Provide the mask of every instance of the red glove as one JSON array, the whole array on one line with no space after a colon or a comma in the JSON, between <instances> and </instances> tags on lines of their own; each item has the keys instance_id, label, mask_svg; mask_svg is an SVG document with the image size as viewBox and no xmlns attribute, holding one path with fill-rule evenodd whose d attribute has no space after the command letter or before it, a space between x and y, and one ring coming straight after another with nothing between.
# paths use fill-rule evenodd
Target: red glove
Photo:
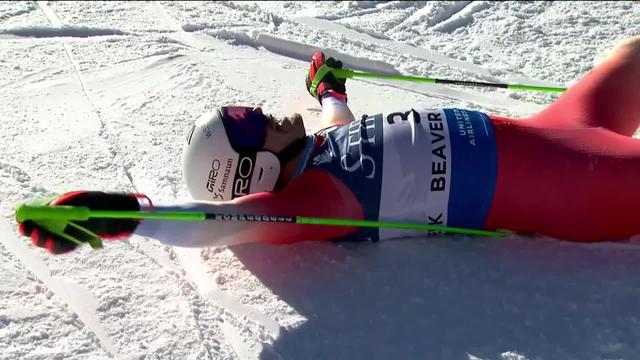
<instances>
[{"instance_id":1,"label":"red glove","mask_svg":"<svg viewBox=\"0 0 640 360\"><path fill-rule=\"evenodd\" d=\"M136 211L140 210L140 201L151 203L145 195L118 193L108 193L93 191L77 191L67 193L51 201L41 202L37 205L67 205L88 207L92 210L121 210ZM103 239L121 239L129 237L141 220L130 219L92 218L86 221L68 221L62 224L62 233L82 243L86 243L95 238L94 234ZM44 222L37 220L27 220L19 224L19 232L26 236L30 236L34 245L47 249L50 253L59 254L70 252L80 245L48 229Z\"/></svg>"},{"instance_id":2,"label":"red glove","mask_svg":"<svg viewBox=\"0 0 640 360\"><path fill-rule=\"evenodd\" d=\"M306 79L306 86L309 93L321 103L323 96L332 96L346 102L347 98L345 83L347 79L337 78L329 71L320 81L314 94L312 84L320 67L323 65L333 68L341 69L343 65L341 61L337 61L331 57L325 60L324 54L320 51L318 51L313 56L310 63L310 67Z\"/></svg>"}]
</instances>

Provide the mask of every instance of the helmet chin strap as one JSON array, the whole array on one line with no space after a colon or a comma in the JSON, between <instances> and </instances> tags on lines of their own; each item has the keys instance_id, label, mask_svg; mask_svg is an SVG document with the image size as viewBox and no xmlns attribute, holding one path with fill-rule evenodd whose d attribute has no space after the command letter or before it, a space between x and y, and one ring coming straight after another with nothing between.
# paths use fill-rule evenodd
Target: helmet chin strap
<instances>
[{"instance_id":1,"label":"helmet chin strap","mask_svg":"<svg viewBox=\"0 0 640 360\"><path fill-rule=\"evenodd\" d=\"M297 139L285 147L283 150L276 154L276 155L280 162L281 166L280 174L282 174L287 164L300 154L306 145L307 136ZM282 184L279 179L276 185L276 190L280 189L287 184Z\"/></svg>"}]
</instances>

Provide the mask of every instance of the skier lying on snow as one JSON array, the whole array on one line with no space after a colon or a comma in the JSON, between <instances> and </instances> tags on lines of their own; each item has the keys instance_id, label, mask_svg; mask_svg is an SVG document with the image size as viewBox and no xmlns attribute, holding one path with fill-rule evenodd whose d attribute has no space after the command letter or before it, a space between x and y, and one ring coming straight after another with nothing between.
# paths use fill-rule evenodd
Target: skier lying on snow
<instances>
[{"instance_id":1,"label":"skier lying on snow","mask_svg":"<svg viewBox=\"0 0 640 360\"><path fill-rule=\"evenodd\" d=\"M128 210L182 210L232 214L254 214L407 221L479 229L504 229L520 232L532 232L574 241L623 240L640 233L640 141L632 138L640 122L640 36L619 44L609 57L541 113L529 119L514 120L461 109L419 110L365 115L355 120L348 107L344 81L327 75L313 95L321 102L323 130L307 137L300 114L279 120L257 108L226 107L204 118L189 132L183 160L187 187L197 202L174 205L153 204L143 195L79 191L63 195L49 204L87 206L93 209ZM134 234L152 237L171 245L200 247L255 242L280 244L325 239L375 240L407 235L408 231L258 222L179 222L173 221L94 219L77 224L105 238L121 238ZM20 232L31 236L34 244L55 253L69 252L77 245L49 232L31 220L20 225ZM313 55L307 80L308 90L317 70L325 61L322 53ZM75 226L67 226L65 232L85 242L85 236ZM331 67L341 67L341 63L330 58L325 62Z\"/></svg>"}]
</instances>

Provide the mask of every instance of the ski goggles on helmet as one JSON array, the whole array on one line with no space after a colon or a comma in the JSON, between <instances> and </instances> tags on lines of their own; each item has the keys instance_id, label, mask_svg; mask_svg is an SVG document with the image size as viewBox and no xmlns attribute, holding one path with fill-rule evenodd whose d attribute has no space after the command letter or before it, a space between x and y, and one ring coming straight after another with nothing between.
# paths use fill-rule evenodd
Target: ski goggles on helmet
<instances>
[{"instance_id":1,"label":"ski goggles on helmet","mask_svg":"<svg viewBox=\"0 0 640 360\"><path fill-rule=\"evenodd\" d=\"M267 129L269 122L268 118L263 114L254 110L252 107L230 106L221 108L222 119L227 136L232 147L237 151L256 151L262 148L265 142Z\"/></svg>"}]
</instances>

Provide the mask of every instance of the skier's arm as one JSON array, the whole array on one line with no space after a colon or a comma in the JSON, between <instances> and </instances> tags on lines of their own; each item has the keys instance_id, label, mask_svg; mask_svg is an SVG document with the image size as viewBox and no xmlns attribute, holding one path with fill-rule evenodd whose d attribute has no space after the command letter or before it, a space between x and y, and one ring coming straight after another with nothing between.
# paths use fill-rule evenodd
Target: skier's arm
<instances>
[{"instance_id":1,"label":"skier's arm","mask_svg":"<svg viewBox=\"0 0 640 360\"><path fill-rule=\"evenodd\" d=\"M344 101L338 98L328 95L323 98L322 105L321 125L320 129L338 125L336 126L347 124L354 121L354 117L345 100Z\"/></svg>"},{"instance_id":2,"label":"skier's arm","mask_svg":"<svg viewBox=\"0 0 640 360\"><path fill-rule=\"evenodd\" d=\"M332 73L327 73L321 80L316 89L312 89L312 84L317 74L318 70L324 65L333 68L342 68L342 62L331 58L325 59L323 52L316 52L311 59L310 64L309 71L306 78L306 87L310 94L319 101L322 107L321 124L321 128L347 124L355 119L347 104L346 83L346 79L335 78Z\"/></svg>"},{"instance_id":3,"label":"skier's arm","mask_svg":"<svg viewBox=\"0 0 640 360\"><path fill-rule=\"evenodd\" d=\"M166 205L154 204L154 211L198 211L222 214L272 215L347 218L362 219L362 209L346 186L324 171L312 170L297 178L280 192L251 194L228 202L195 202L176 205ZM136 230L134 234L151 237L169 245L189 247L201 247L229 245L251 242L278 244L285 244L308 240L328 240L342 237L354 231L356 228L282 223L223 221L185 222L144 220Z\"/></svg>"},{"instance_id":4,"label":"skier's arm","mask_svg":"<svg viewBox=\"0 0 640 360\"><path fill-rule=\"evenodd\" d=\"M255 242L284 244L308 240L328 240L342 237L356 230L356 228L282 223L220 221L208 220L196 222L187 221L93 218L86 221L69 221L61 230L49 231L46 223L28 220L21 222L19 230L23 235L31 236L33 244L55 254L70 252L80 244L90 242L95 235L103 239L124 239L133 234L150 237L169 245L192 247L204 247ZM363 219L362 209L349 189L341 182L322 170L312 170L302 174L280 192L253 194L227 202L194 202L179 204L153 204L145 195L88 191L76 191L51 199L38 200L34 205L66 205L87 207L92 210L153 211L196 211L223 214L272 215L345 218Z\"/></svg>"}]
</instances>

